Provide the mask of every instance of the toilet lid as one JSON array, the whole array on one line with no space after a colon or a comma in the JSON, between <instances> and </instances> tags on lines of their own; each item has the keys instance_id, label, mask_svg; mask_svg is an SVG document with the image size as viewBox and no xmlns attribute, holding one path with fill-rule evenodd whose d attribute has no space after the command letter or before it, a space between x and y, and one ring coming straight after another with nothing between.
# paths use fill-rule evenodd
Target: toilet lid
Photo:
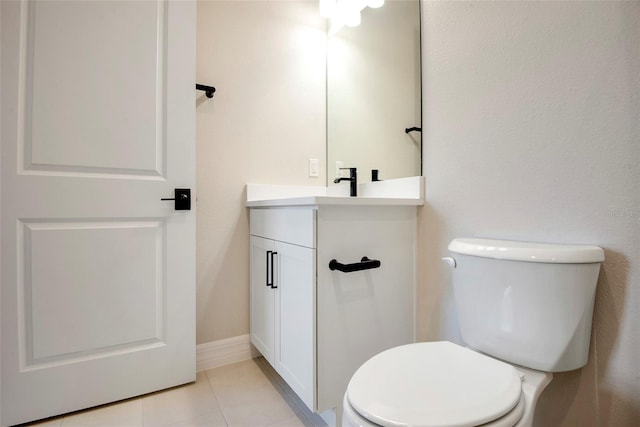
<instances>
[{"instance_id":1,"label":"toilet lid","mask_svg":"<svg viewBox=\"0 0 640 427\"><path fill-rule=\"evenodd\" d=\"M510 365L449 342L432 342L405 345L382 352L365 362L354 374L348 386L347 397L352 407L366 419L383 426L437 426L446 427L478 425L492 421L508 413L518 404L522 391L520 376L514 367Z\"/></svg>"}]
</instances>

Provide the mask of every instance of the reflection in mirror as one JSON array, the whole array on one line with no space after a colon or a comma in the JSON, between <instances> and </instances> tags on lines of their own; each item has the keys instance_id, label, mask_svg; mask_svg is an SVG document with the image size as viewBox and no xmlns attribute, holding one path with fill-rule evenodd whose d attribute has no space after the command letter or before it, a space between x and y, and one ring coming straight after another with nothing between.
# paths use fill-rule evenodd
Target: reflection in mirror
<instances>
[{"instance_id":1,"label":"reflection in mirror","mask_svg":"<svg viewBox=\"0 0 640 427\"><path fill-rule=\"evenodd\" d=\"M327 171L328 185L333 185L334 178L341 176L336 167L357 167L359 183L371 181L372 170L377 169L381 180L421 175L421 131L404 132L408 128L421 127L420 17L419 0L387 0L382 8L376 9L366 8L362 11L361 25L357 27L342 27L337 33L329 35L327 57Z\"/></svg>"}]
</instances>

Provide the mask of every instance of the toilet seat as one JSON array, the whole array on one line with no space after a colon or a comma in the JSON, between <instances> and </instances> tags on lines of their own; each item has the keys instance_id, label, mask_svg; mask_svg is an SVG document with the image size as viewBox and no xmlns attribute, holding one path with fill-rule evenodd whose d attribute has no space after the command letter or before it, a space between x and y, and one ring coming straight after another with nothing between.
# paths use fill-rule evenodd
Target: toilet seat
<instances>
[{"instance_id":1,"label":"toilet seat","mask_svg":"<svg viewBox=\"0 0 640 427\"><path fill-rule=\"evenodd\" d=\"M523 393L516 407L499 419L483 424L478 427L512 427L516 426L518 422L522 421L523 415L525 412L526 399ZM342 427L382 427L378 424L375 424L359 415L350 405L345 392L343 400L343 410Z\"/></svg>"},{"instance_id":2,"label":"toilet seat","mask_svg":"<svg viewBox=\"0 0 640 427\"><path fill-rule=\"evenodd\" d=\"M348 386L345 401L362 417L376 425L392 427L409 426L439 426L446 427L475 426L496 421L507 415L514 425L523 413L521 401L522 389L520 374L513 366L449 342L432 342L411 344L390 349L375 356L363 364L353 376Z\"/></svg>"}]
</instances>

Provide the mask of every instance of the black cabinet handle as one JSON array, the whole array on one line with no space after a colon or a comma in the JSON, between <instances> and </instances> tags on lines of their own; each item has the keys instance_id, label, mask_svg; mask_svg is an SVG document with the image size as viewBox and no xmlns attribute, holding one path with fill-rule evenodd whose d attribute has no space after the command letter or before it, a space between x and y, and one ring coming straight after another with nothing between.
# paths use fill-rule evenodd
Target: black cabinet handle
<instances>
[{"instance_id":1,"label":"black cabinet handle","mask_svg":"<svg viewBox=\"0 0 640 427\"><path fill-rule=\"evenodd\" d=\"M274 256L278 254L277 252L273 251L272 251L270 255L271 261L271 278L270 276L271 283L270 285L272 289L275 289L279 287L274 284Z\"/></svg>"},{"instance_id":2,"label":"black cabinet handle","mask_svg":"<svg viewBox=\"0 0 640 427\"><path fill-rule=\"evenodd\" d=\"M362 257L361 262L349 264L343 264L334 259L331 260L329 264L329 269L333 271L337 270L345 273L377 268L381 267L381 262L378 260L373 260L366 257Z\"/></svg>"},{"instance_id":3,"label":"black cabinet handle","mask_svg":"<svg viewBox=\"0 0 640 427\"><path fill-rule=\"evenodd\" d=\"M274 284L274 257L278 253L274 251L266 251L266 286L270 287L273 289L279 288Z\"/></svg>"},{"instance_id":4,"label":"black cabinet handle","mask_svg":"<svg viewBox=\"0 0 640 427\"><path fill-rule=\"evenodd\" d=\"M267 287L271 287L272 285L269 280L270 276L269 272L270 270L270 256L272 252L273 251L266 251L266 281L265 279L266 285Z\"/></svg>"}]
</instances>

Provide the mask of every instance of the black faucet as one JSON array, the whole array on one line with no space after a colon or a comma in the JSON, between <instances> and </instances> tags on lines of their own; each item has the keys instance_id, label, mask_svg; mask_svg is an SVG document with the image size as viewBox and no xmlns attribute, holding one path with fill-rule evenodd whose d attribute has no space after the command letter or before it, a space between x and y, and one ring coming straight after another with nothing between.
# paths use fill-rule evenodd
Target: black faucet
<instances>
[{"instance_id":1,"label":"black faucet","mask_svg":"<svg viewBox=\"0 0 640 427\"><path fill-rule=\"evenodd\" d=\"M350 174L349 178L343 177L336 178L333 183L338 183L342 181L350 181L350 197L357 197L357 170L354 166L350 168L340 168L340 170L349 170Z\"/></svg>"}]
</instances>

